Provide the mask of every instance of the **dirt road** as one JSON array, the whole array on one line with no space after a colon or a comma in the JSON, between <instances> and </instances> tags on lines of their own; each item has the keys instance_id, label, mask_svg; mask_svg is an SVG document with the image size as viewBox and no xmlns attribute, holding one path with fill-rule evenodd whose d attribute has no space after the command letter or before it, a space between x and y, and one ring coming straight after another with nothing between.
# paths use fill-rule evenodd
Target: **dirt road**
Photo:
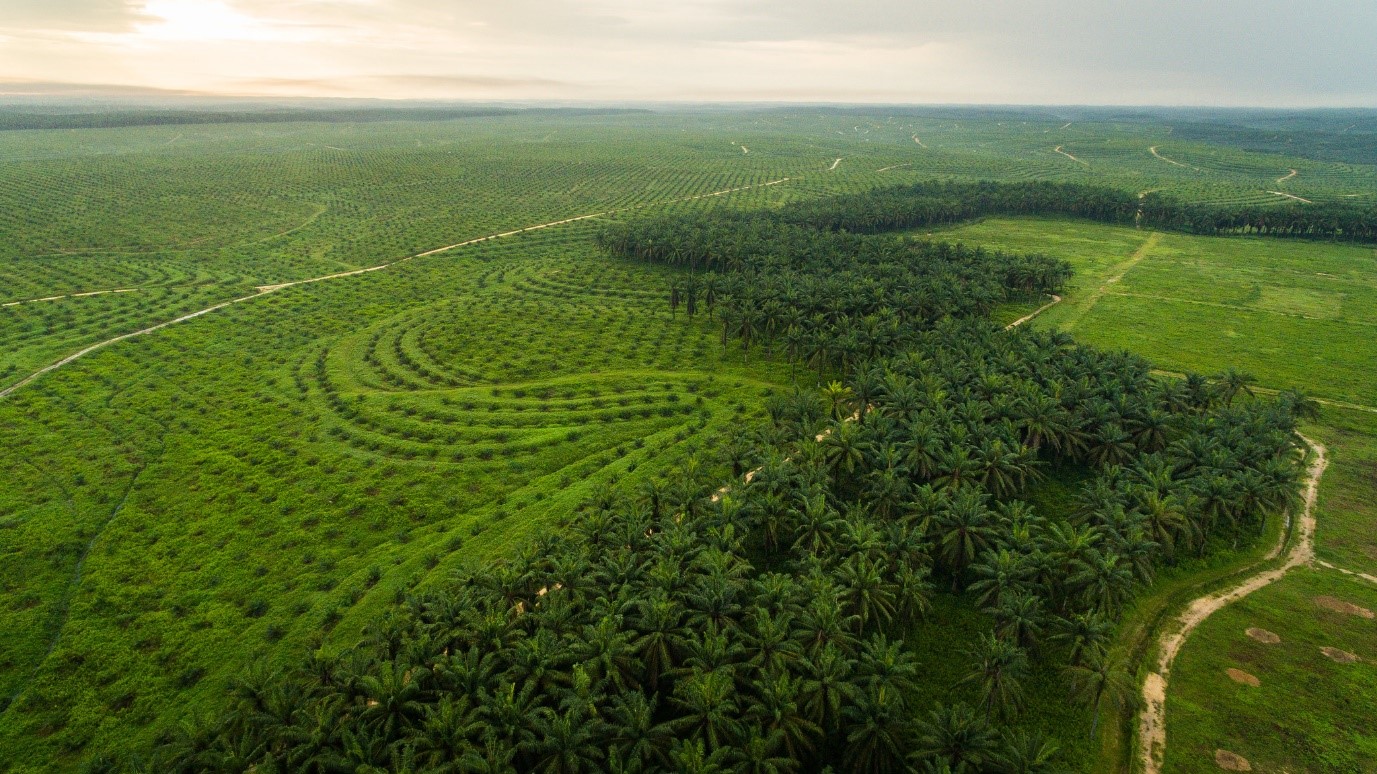
<instances>
[{"instance_id":1,"label":"dirt road","mask_svg":"<svg viewBox=\"0 0 1377 774\"><path fill-rule=\"evenodd\" d=\"M0 307L10 307L26 304L61 300L71 298L81 298L100 295L136 292L146 288L135 287L133 288L125 288L91 291L82 292L13 301L0 304Z\"/></svg>"},{"instance_id":2,"label":"dirt road","mask_svg":"<svg viewBox=\"0 0 1377 774\"><path fill-rule=\"evenodd\" d=\"M0 391L1 400L44 375L63 367L97 350L128 339L149 334L178 323L185 322L241 302L248 301L285 288L364 274L381 270L416 258L427 257L470 245L612 214L620 211L614 209L531 226L468 240L408 256L380 265L306 279L259 286L256 293L224 301L200 310L132 332L113 337L89 346L35 371ZM773 186L787 182L791 179L786 177L768 182L743 186L719 191L629 207L621 211L631 210L720 196L749 189Z\"/></svg>"},{"instance_id":3,"label":"dirt road","mask_svg":"<svg viewBox=\"0 0 1377 774\"><path fill-rule=\"evenodd\" d=\"M1068 152L1063 150L1063 146L1059 145L1054 148L1055 152L1068 158L1075 162L1088 166L1089 166L1089 163L1080 159Z\"/></svg>"},{"instance_id":4,"label":"dirt road","mask_svg":"<svg viewBox=\"0 0 1377 774\"><path fill-rule=\"evenodd\" d=\"M1019 326L1033 319L1039 315L1045 310L1062 301L1062 297L1054 294L1049 294L1052 300L1048 303L1043 305L1029 314L1024 316L1005 326L1005 330L1009 330Z\"/></svg>"},{"instance_id":5,"label":"dirt road","mask_svg":"<svg viewBox=\"0 0 1377 774\"><path fill-rule=\"evenodd\" d=\"M1268 191L1268 193L1284 197L1304 203L1313 204L1314 202L1305 198L1291 194L1278 191Z\"/></svg>"},{"instance_id":6,"label":"dirt road","mask_svg":"<svg viewBox=\"0 0 1377 774\"><path fill-rule=\"evenodd\" d=\"M1153 146L1149 148L1150 154L1158 159L1167 163L1180 167L1190 169L1196 171L1202 171L1197 168L1171 159L1160 154L1157 149L1158 146Z\"/></svg>"},{"instance_id":7,"label":"dirt road","mask_svg":"<svg viewBox=\"0 0 1377 774\"><path fill-rule=\"evenodd\" d=\"M1159 774L1166 746L1165 703L1172 663L1191 632L1211 615L1226 606L1280 579L1291 569L1314 561L1315 510L1319 483L1327 464L1326 448L1318 442L1302 437L1314 455L1308 470L1302 510L1294 543L1280 566L1253 575L1244 581L1226 590L1205 595L1192 601L1187 607L1158 637L1158 658L1154 671L1147 676L1142 689L1143 704L1138 721L1138 758L1144 774ZM1278 543L1263 561L1268 561L1279 556L1286 541L1284 532Z\"/></svg>"},{"instance_id":8,"label":"dirt road","mask_svg":"<svg viewBox=\"0 0 1377 774\"><path fill-rule=\"evenodd\" d=\"M1105 279L1102 284L1086 297L1085 303L1075 309L1071 318L1064 321L1061 327L1068 331L1075 327L1109 291L1110 287L1120 282L1126 274L1136 266L1158 245L1162 238L1161 232L1152 232L1140 247L1127 259L1111 269L1112 274Z\"/></svg>"}]
</instances>

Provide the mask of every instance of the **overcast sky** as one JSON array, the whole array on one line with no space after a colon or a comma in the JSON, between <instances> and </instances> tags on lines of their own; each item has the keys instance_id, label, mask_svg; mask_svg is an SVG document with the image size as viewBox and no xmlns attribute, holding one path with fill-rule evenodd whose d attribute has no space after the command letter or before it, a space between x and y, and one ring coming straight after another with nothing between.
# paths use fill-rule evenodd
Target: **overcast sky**
<instances>
[{"instance_id":1,"label":"overcast sky","mask_svg":"<svg viewBox=\"0 0 1377 774\"><path fill-rule=\"evenodd\" d=\"M748 100L948 103L1171 104L1377 107L1377 0L847 0L149 0L0 0L0 93L73 92L66 84L100 84L230 95L491 99L638 100Z\"/></svg>"}]
</instances>

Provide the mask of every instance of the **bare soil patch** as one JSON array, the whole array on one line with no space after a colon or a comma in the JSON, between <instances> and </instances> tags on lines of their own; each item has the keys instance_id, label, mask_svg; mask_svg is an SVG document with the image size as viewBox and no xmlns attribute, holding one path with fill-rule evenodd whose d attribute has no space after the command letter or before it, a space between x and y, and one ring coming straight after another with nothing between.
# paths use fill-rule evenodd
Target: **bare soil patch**
<instances>
[{"instance_id":1,"label":"bare soil patch","mask_svg":"<svg viewBox=\"0 0 1377 774\"><path fill-rule=\"evenodd\" d=\"M1215 751L1215 762L1222 769L1228 771L1236 771L1247 772L1252 770L1251 764L1247 760L1238 754L1220 749Z\"/></svg>"},{"instance_id":2,"label":"bare soil patch","mask_svg":"<svg viewBox=\"0 0 1377 774\"><path fill-rule=\"evenodd\" d=\"M1325 646L1320 649L1325 656L1336 662L1345 664L1354 663L1359 660L1357 655L1353 653L1329 646Z\"/></svg>"},{"instance_id":3,"label":"bare soil patch","mask_svg":"<svg viewBox=\"0 0 1377 774\"><path fill-rule=\"evenodd\" d=\"M1246 630L1246 634L1251 638L1259 642L1266 644L1276 644L1281 641L1278 635L1270 631L1255 627L1251 627Z\"/></svg>"},{"instance_id":4,"label":"bare soil patch","mask_svg":"<svg viewBox=\"0 0 1377 774\"><path fill-rule=\"evenodd\" d=\"M1366 608L1329 596L1320 596L1314 598L1315 603L1321 607L1333 611L1362 617L1368 619L1377 618L1377 614Z\"/></svg>"},{"instance_id":5,"label":"bare soil patch","mask_svg":"<svg viewBox=\"0 0 1377 774\"><path fill-rule=\"evenodd\" d=\"M1226 670L1227 675L1236 683L1245 684L1255 687L1260 686L1260 680L1255 676L1242 670L1235 668L1230 668Z\"/></svg>"}]
</instances>

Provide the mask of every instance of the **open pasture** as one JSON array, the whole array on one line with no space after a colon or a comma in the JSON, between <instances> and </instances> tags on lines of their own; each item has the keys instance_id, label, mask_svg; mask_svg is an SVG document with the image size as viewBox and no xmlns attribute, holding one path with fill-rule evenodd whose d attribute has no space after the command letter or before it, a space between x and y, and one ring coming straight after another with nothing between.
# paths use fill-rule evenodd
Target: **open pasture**
<instances>
[{"instance_id":1,"label":"open pasture","mask_svg":"<svg viewBox=\"0 0 1377 774\"><path fill-rule=\"evenodd\" d=\"M1377 712L1377 635L1372 619L1333 608L1332 599L1372 610L1377 609L1377 585L1340 576L1329 569L1302 569L1218 613L1197 630L1177 661L1167 706L1171 734L1164 768L1165 772L1217 772L1216 751L1222 749L1248 759L1253 771L1369 772L1377 758L1377 738L1370 720ZM1272 642L1257 629L1277 635L1279 642Z\"/></svg>"},{"instance_id":2,"label":"open pasture","mask_svg":"<svg viewBox=\"0 0 1377 774\"><path fill-rule=\"evenodd\" d=\"M1231 366L1255 374L1263 386L1275 389L1299 388L1318 398L1377 406L1377 391L1367 373L1377 356L1371 334L1377 324L1377 256L1370 247L1268 239L1161 234L1091 223L1029 219L989 219L983 222L936 232L935 237L1016 250L1039 250L1072 261L1076 272L1064 302L1047 310L1037 322L1070 330L1087 343L1128 349L1142 354L1164 369L1212 374Z\"/></svg>"}]
</instances>

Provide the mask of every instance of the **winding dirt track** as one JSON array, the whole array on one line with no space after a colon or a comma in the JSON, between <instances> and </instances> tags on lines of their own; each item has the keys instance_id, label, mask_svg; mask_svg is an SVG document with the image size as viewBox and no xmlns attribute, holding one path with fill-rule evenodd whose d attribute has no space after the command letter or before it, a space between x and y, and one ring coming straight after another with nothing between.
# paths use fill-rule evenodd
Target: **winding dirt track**
<instances>
[{"instance_id":1,"label":"winding dirt track","mask_svg":"<svg viewBox=\"0 0 1377 774\"><path fill-rule=\"evenodd\" d=\"M1301 436L1315 455L1309 467L1297 538L1280 566L1257 573L1229 589L1196 598L1158 637L1158 657L1155 671L1147 676L1142 689L1143 704L1138 721L1138 758L1144 774L1159 774L1166 746L1165 703L1171 666L1177 654L1191 632L1211 615L1226 606L1278 580L1295 567L1314 562L1315 509L1319 483L1327 464L1326 449L1322 444ZM1280 555L1286 540L1284 532L1278 543L1263 561L1268 561Z\"/></svg>"},{"instance_id":2,"label":"winding dirt track","mask_svg":"<svg viewBox=\"0 0 1377 774\"><path fill-rule=\"evenodd\" d=\"M618 210L613 209L531 226L468 240L408 256L375 266L295 281L258 286L256 293L224 301L200 310L138 330L110 338L89 346L35 371L11 385L0 390L1 400L46 374L63 367L93 352L124 340L152 333L175 324L188 321L235 304L254 299L285 288L364 274L385 269L412 259L430 256L470 245L612 214L616 212L670 204L725 195L749 189L774 186L788 181L792 178L786 178L665 201L644 204Z\"/></svg>"},{"instance_id":3,"label":"winding dirt track","mask_svg":"<svg viewBox=\"0 0 1377 774\"><path fill-rule=\"evenodd\" d=\"M1336 566L1331 563L1324 561L1317 561L1318 565L1328 569L1334 570L1348 576L1359 578L1371 583L1377 584L1377 576Z\"/></svg>"},{"instance_id":4,"label":"winding dirt track","mask_svg":"<svg viewBox=\"0 0 1377 774\"><path fill-rule=\"evenodd\" d=\"M1005 326L1005 330L1009 330L1019 326L1033 319L1049 308L1063 300L1061 296L1054 294L1049 294L1052 300L1046 304L1043 305L1029 314L1024 316Z\"/></svg>"},{"instance_id":5,"label":"winding dirt track","mask_svg":"<svg viewBox=\"0 0 1377 774\"><path fill-rule=\"evenodd\" d=\"M1173 165L1197 171L1201 171L1199 168L1182 163L1161 155L1157 150L1157 146L1152 146L1149 148L1150 154L1160 160Z\"/></svg>"},{"instance_id":6,"label":"winding dirt track","mask_svg":"<svg viewBox=\"0 0 1377 774\"><path fill-rule=\"evenodd\" d=\"M123 288L80 292L36 298L0 303L0 307L11 307L26 304L61 300L71 298L80 298L100 295L136 292L146 289L141 287Z\"/></svg>"},{"instance_id":7,"label":"winding dirt track","mask_svg":"<svg viewBox=\"0 0 1377 774\"><path fill-rule=\"evenodd\" d=\"M1075 162L1082 164L1086 166L1090 166L1089 163L1079 158L1064 150L1062 145L1059 145L1054 148L1055 152L1062 155Z\"/></svg>"},{"instance_id":8,"label":"winding dirt track","mask_svg":"<svg viewBox=\"0 0 1377 774\"><path fill-rule=\"evenodd\" d=\"M1288 193L1277 191L1268 191L1268 193L1284 197L1304 203L1313 204L1314 202L1308 199Z\"/></svg>"}]
</instances>

